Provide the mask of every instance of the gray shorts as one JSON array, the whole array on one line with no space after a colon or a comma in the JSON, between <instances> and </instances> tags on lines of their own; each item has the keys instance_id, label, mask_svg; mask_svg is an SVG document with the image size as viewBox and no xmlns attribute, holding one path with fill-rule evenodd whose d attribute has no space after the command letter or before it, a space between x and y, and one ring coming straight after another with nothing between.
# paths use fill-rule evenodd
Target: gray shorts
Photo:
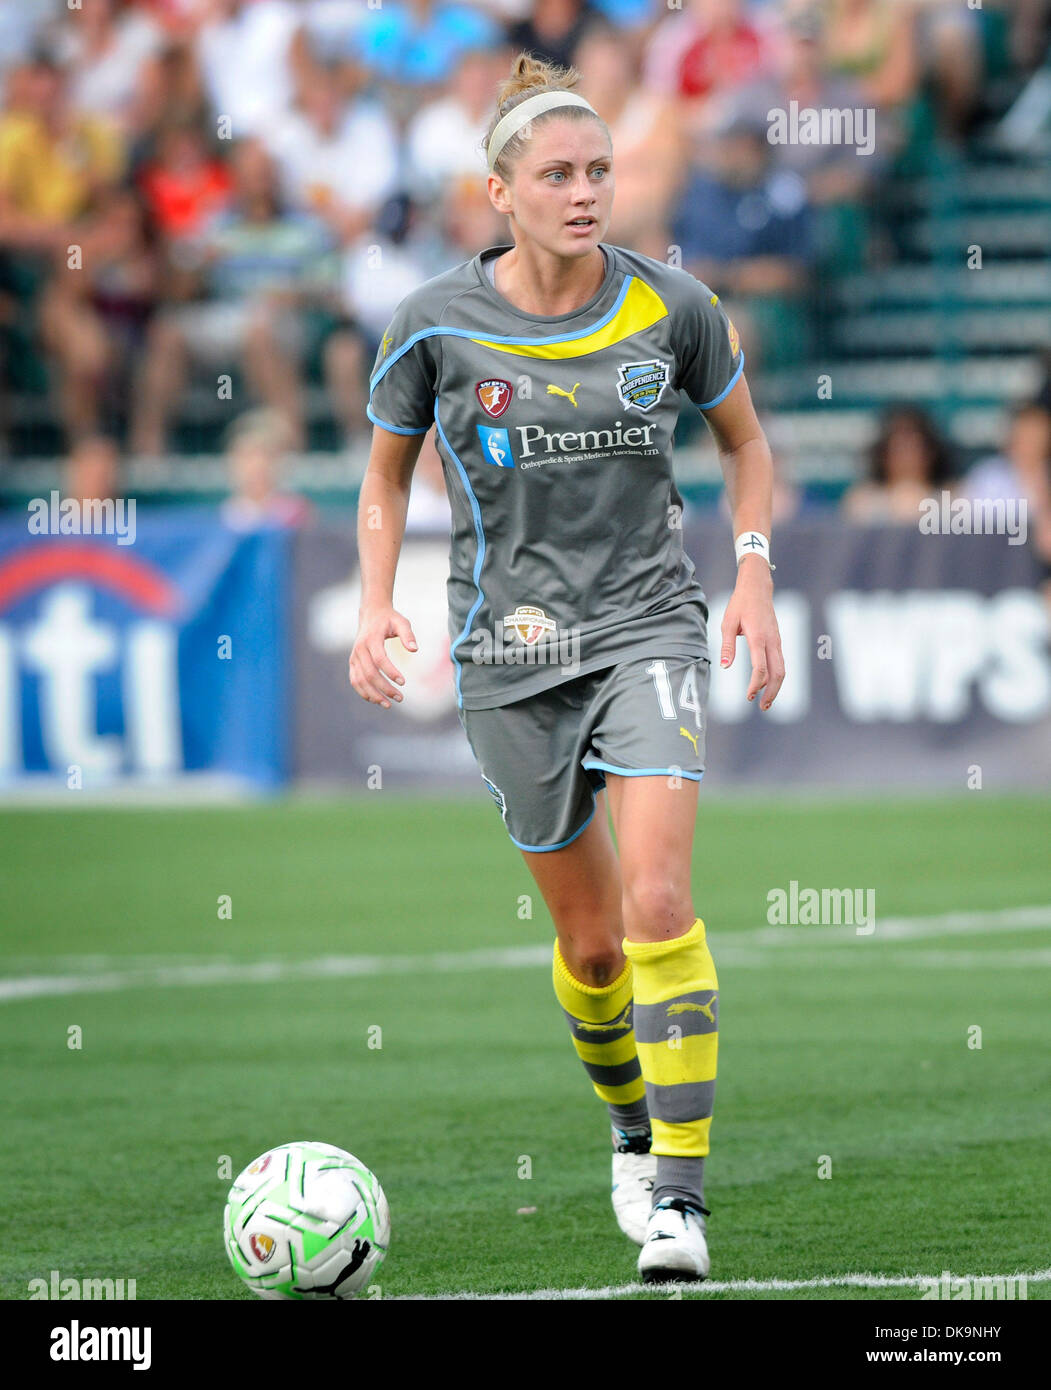
<instances>
[{"instance_id":1,"label":"gray shorts","mask_svg":"<svg viewBox=\"0 0 1051 1390\"><path fill-rule=\"evenodd\" d=\"M700 782L704 770L710 667L708 658L646 657L576 677L533 696L497 708L459 711L459 716L486 785L495 800L513 844L526 851L542 852L565 847L584 830L595 812L597 791L605 786L607 772L626 776L673 775Z\"/></svg>"}]
</instances>

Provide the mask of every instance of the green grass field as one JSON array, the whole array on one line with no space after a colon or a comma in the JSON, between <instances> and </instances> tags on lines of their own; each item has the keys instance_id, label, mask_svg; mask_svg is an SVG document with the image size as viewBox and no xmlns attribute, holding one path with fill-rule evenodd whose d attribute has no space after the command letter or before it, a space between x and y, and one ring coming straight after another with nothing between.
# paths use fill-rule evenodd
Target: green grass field
<instances>
[{"instance_id":1,"label":"green grass field","mask_svg":"<svg viewBox=\"0 0 1051 1390\"><path fill-rule=\"evenodd\" d=\"M313 1137L350 1149L377 1171L391 1201L394 1240L381 1276L383 1297L612 1288L634 1283L636 1249L620 1235L609 1206L608 1125L572 1050L550 986L550 917L484 793L467 801L412 800L377 794L356 800L187 809L4 810L0 815L3 921L0 1014L6 1120L0 1131L8 1224L1 1293L23 1300L34 1277L135 1278L138 1299L250 1299L228 1266L221 1238L225 1154L235 1171L272 1144ZM1050 1136L1051 801L972 795L943 801L701 801L694 866L695 903L706 923L721 982L720 1071L706 1180L713 1284L684 1298L918 1298L915 1286L727 1289L730 1280L809 1281L848 1275L1032 1274L1050 1267L1048 1151ZM877 929L766 927L767 891L799 885L875 889ZM517 952L504 966L462 954L492 948ZM373 965L326 965L322 957L367 957ZM1042 906L1032 919L981 915ZM1047 1280L1029 1282L1029 1299L1051 1297ZM519 918L519 895L533 895L532 920ZM981 1049L967 1046L971 1026L982 1028ZM818 1178L820 1156L831 1159L831 1178ZM219 917L220 896L230 896L232 918Z\"/></svg>"}]
</instances>

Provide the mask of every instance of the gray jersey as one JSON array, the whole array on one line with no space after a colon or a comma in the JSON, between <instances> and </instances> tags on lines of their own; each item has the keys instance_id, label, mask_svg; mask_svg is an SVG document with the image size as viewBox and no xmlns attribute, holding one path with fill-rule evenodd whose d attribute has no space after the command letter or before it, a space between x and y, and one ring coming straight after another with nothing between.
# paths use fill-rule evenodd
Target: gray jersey
<instances>
[{"instance_id":1,"label":"gray jersey","mask_svg":"<svg viewBox=\"0 0 1051 1390\"><path fill-rule=\"evenodd\" d=\"M606 276L596 295L576 312L558 316L536 316L517 309L490 284L484 263L512 248L499 245L424 283L402 300L381 342L373 369L368 414L374 424L396 433L424 433L434 424L452 511L448 618L458 704L463 710L499 707L576 676L642 656L707 656L705 600L682 544L681 500L672 472L672 441L683 394L705 411L730 392L745 365L735 329L710 289L687 272L622 247L606 246Z\"/></svg>"}]
</instances>

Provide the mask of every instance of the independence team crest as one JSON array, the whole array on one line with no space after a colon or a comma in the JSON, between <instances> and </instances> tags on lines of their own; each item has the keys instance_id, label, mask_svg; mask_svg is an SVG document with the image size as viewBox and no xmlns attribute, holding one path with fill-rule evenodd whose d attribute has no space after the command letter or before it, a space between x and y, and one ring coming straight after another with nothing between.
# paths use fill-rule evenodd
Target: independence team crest
<instances>
[{"instance_id":1,"label":"independence team crest","mask_svg":"<svg viewBox=\"0 0 1051 1390\"><path fill-rule=\"evenodd\" d=\"M668 382L668 364L657 360L618 365L618 389L621 401L626 408L635 408L641 411L649 411L658 403Z\"/></svg>"}]
</instances>

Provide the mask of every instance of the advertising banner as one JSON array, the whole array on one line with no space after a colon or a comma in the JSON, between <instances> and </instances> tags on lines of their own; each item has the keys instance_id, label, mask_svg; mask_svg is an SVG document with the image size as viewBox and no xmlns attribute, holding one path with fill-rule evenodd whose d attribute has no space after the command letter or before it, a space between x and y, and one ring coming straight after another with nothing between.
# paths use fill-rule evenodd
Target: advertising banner
<instances>
[{"instance_id":1,"label":"advertising banner","mask_svg":"<svg viewBox=\"0 0 1051 1390\"><path fill-rule=\"evenodd\" d=\"M788 675L779 697L766 713L745 698L751 668L743 637L732 668L719 669L720 623L737 571L727 519L686 517L683 540L710 603L709 636L712 664L706 783L731 787L763 786L963 790L986 787L1046 789L1051 783L1051 654L1048 643L1048 603L1038 588L1038 568L1029 547L1004 534L925 534L915 527L859 527L825 515L781 525L774 536L775 599ZM340 779L363 789L379 775L384 786L482 785L457 715L446 606L449 544L447 535L407 536L399 564L394 605L411 620L420 648L412 654L392 639L387 650L406 678L405 700L386 711L355 694L346 677L360 594L352 520L345 527L297 537L294 551L298 712L294 767L305 779Z\"/></svg>"},{"instance_id":2,"label":"advertising banner","mask_svg":"<svg viewBox=\"0 0 1051 1390\"><path fill-rule=\"evenodd\" d=\"M0 521L0 782L47 781L74 790L135 782L154 783L200 772L272 787L287 779L290 722L288 629L289 537L277 531L244 535L225 529L212 516L180 514L177 519L140 515L132 528L105 534L83 534L44 525L28 529L25 516Z\"/></svg>"}]
</instances>

